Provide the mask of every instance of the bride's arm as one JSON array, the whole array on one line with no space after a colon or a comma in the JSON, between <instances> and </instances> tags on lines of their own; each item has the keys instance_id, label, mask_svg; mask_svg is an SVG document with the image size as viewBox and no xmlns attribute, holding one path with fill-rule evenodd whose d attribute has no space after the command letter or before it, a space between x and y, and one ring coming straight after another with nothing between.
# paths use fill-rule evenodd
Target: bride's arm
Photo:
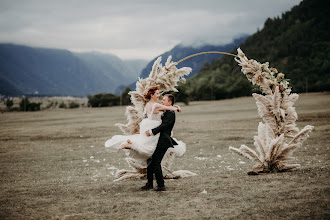
<instances>
[{"instance_id":1,"label":"bride's arm","mask_svg":"<svg viewBox=\"0 0 330 220\"><path fill-rule=\"evenodd\" d=\"M172 106L167 106L157 103L155 107L155 111L162 111L166 110L171 111L176 111L180 112L181 110L181 108L180 107L176 105Z\"/></svg>"}]
</instances>

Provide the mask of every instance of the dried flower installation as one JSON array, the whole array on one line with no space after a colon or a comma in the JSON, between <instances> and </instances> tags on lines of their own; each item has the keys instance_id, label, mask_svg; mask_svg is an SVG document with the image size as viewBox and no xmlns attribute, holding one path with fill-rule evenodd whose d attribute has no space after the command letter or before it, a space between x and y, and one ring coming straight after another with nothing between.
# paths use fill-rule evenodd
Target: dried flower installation
<instances>
[{"instance_id":1,"label":"dried flower installation","mask_svg":"<svg viewBox=\"0 0 330 220\"><path fill-rule=\"evenodd\" d=\"M164 66L162 66L160 56L154 63L148 78L144 79L139 78L136 84L136 91L131 91L130 94L133 106L126 107L126 114L128 122L126 125L118 123L116 124L124 134L134 134L139 133L139 123L146 117L143 113L146 102L143 97L143 92L151 86L159 85L161 93L173 91L178 92L176 88L178 86L178 82L185 83L185 79L184 77L189 75L192 69L187 67L184 67L179 69L175 66L179 63L171 61L172 56L169 56ZM162 161L162 167L164 178L171 178L171 179L187 177L196 175L198 175L190 171L186 170L170 171L172 165L173 165L176 154L169 149L166 153ZM118 170L115 176L115 181L120 181L126 179L139 179L146 176L146 168L139 167L139 165L135 163L134 159L128 156L125 160L133 170Z\"/></svg>"},{"instance_id":2,"label":"dried flower installation","mask_svg":"<svg viewBox=\"0 0 330 220\"><path fill-rule=\"evenodd\" d=\"M290 163L295 159L292 155L295 150L308 138L310 133L314 127L310 125L306 126L300 131L295 122L298 118L297 114L293 106L299 95L291 92L288 80L285 79L283 73L279 73L275 68L269 68L269 62L262 64L253 59L249 60L239 47L238 54L235 59L241 67L241 70L252 84L258 85L261 89L263 95L254 93L253 96L255 98L259 115L263 121L259 123L258 130L258 135L254 137L254 142L257 152L242 144L240 148L229 147L230 150L257 163L252 170L247 174L255 175L260 173L264 173L285 171L299 167L301 165Z\"/></svg>"},{"instance_id":3,"label":"dried flower installation","mask_svg":"<svg viewBox=\"0 0 330 220\"><path fill-rule=\"evenodd\" d=\"M291 164L295 158L291 155L309 136L314 127L310 125L305 126L301 131L296 125L297 114L293 106L299 95L291 92L288 80L285 78L283 73L278 73L277 69L273 68L269 68L269 62L262 64L253 59L249 60L239 47L238 54L234 55L229 53L213 51L198 53L184 58L177 62L171 61L171 55L163 68L160 56L154 63L148 79L139 79L136 84L136 91L129 92L133 106L126 107L127 124L115 124L121 129L124 134L135 134L139 132L139 124L144 117L143 113L146 102L143 98L143 91L149 87L156 85L160 86L161 92L177 91L176 87L179 81L185 83L185 76L190 74L191 68L186 67L179 69L175 68L177 64L192 57L204 54L215 53L234 56L239 65L241 66L241 70L252 84L259 86L263 94L253 94L257 105L259 115L263 121L259 123L258 130L258 135L254 137L254 142L257 152L242 144L240 148L229 147L230 150L257 163L248 174L255 175L261 173L278 172L285 171L300 167L300 164ZM162 163L163 172L165 177L170 178L186 177L196 175L196 174L186 170L171 172L170 168L173 163L175 157L174 153L169 151L166 154ZM117 180L129 178L140 178L145 176L146 170L137 166L131 158L126 158L127 163L135 170L119 170L116 175Z\"/></svg>"},{"instance_id":4,"label":"dried flower installation","mask_svg":"<svg viewBox=\"0 0 330 220\"><path fill-rule=\"evenodd\" d=\"M118 123L116 124L121 130L125 134L135 134L139 132L139 124L144 117L143 113L146 102L143 97L143 92L151 86L159 85L161 93L173 91L178 92L178 90L174 87L177 87L179 81L185 84L185 76L189 75L192 69L187 67L177 69L176 66L179 63L171 61L172 56L169 56L164 66L162 66L160 57L154 62L153 66L148 78L144 79L139 78L136 84L136 91L129 92L133 106L128 106L126 109L126 114L128 122L126 125Z\"/></svg>"}]
</instances>

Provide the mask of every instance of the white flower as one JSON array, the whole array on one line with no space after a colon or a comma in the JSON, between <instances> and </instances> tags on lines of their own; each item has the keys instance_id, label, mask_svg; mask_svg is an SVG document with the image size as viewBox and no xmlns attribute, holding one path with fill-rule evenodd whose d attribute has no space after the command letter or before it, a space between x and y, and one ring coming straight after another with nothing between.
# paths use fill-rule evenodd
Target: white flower
<instances>
[{"instance_id":1,"label":"white flower","mask_svg":"<svg viewBox=\"0 0 330 220\"><path fill-rule=\"evenodd\" d=\"M278 70L275 68L271 67L270 70L270 71L274 73L278 73Z\"/></svg>"},{"instance_id":2,"label":"white flower","mask_svg":"<svg viewBox=\"0 0 330 220\"><path fill-rule=\"evenodd\" d=\"M232 171L236 169L229 167L231 166L226 166L226 168L228 171Z\"/></svg>"},{"instance_id":3,"label":"white flower","mask_svg":"<svg viewBox=\"0 0 330 220\"><path fill-rule=\"evenodd\" d=\"M195 159L202 160L207 160L209 158L205 157L200 157L196 156Z\"/></svg>"},{"instance_id":4,"label":"white flower","mask_svg":"<svg viewBox=\"0 0 330 220\"><path fill-rule=\"evenodd\" d=\"M203 191L202 190L201 194L207 194L207 192L204 188Z\"/></svg>"},{"instance_id":5,"label":"white flower","mask_svg":"<svg viewBox=\"0 0 330 220\"><path fill-rule=\"evenodd\" d=\"M264 71L265 70L267 72L271 72L269 68L269 62L265 62L267 63L264 63L261 65Z\"/></svg>"},{"instance_id":6,"label":"white flower","mask_svg":"<svg viewBox=\"0 0 330 220\"><path fill-rule=\"evenodd\" d=\"M238 53L238 56L242 57L246 56L245 55L241 49L239 48L237 49Z\"/></svg>"}]
</instances>

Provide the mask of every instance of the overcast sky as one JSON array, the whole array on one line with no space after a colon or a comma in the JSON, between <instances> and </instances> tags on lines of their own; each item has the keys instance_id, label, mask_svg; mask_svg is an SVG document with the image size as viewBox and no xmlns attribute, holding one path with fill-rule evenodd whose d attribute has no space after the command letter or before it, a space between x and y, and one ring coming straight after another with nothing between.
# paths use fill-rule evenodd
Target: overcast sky
<instances>
[{"instance_id":1,"label":"overcast sky","mask_svg":"<svg viewBox=\"0 0 330 220\"><path fill-rule=\"evenodd\" d=\"M149 60L171 49L179 43L190 44L201 44L205 43L218 44L228 43L234 38L244 34L252 34L263 27L264 21L269 17L279 16L301 2L301 0L161 0L39 0L0 0L0 42L22 44L32 46L67 49L74 51L97 51L114 54L123 59L145 59Z\"/></svg>"}]
</instances>

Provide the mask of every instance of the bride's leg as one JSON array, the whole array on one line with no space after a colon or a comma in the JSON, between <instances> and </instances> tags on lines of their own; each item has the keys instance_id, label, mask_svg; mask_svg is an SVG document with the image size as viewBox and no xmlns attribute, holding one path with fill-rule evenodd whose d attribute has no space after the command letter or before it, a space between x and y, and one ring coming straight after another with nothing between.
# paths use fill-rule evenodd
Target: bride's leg
<instances>
[{"instance_id":1,"label":"bride's leg","mask_svg":"<svg viewBox=\"0 0 330 220\"><path fill-rule=\"evenodd\" d=\"M127 142L123 144L121 148L118 150L127 149L132 149L132 142L129 140L127 140Z\"/></svg>"}]
</instances>

